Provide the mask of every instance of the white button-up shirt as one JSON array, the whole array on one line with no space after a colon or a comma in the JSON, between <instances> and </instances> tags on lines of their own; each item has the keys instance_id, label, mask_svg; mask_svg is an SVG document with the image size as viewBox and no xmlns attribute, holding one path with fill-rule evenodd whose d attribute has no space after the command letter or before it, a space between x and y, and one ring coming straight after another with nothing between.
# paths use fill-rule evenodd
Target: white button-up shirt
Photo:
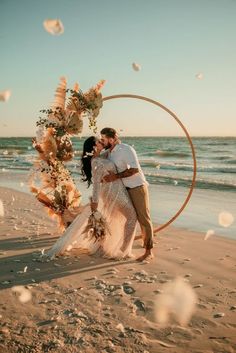
<instances>
[{"instance_id":1,"label":"white button-up shirt","mask_svg":"<svg viewBox=\"0 0 236 353\"><path fill-rule=\"evenodd\" d=\"M122 178L123 183L126 187L133 188L146 184L148 184L146 180L137 157L136 150L135 152L134 148L126 144L122 143L121 143L119 144L118 144L109 152L108 157L112 162L116 165L118 172L122 172L126 170L127 169L133 168L137 168L139 171L130 177Z\"/></svg>"}]
</instances>

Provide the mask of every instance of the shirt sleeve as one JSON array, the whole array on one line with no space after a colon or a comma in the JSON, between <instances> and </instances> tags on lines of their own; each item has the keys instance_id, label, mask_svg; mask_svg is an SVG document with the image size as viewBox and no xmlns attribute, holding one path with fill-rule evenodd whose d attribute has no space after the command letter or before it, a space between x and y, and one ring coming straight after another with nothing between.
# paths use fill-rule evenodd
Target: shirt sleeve
<instances>
[{"instance_id":1,"label":"shirt sleeve","mask_svg":"<svg viewBox=\"0 0 236 353\"><path fill-rule=\"evenodd\" d=\"M92 162L92 172L93 186L92 201L94 202L98 202L99 198L100 190L100 185L103 174L103 164L96 159L93 159Z\"/></svg>"},{"instance_id":2,"label":"shirt sleeve","mask_svg":"<svg viewBox=\"0 0 236 353\"><path fill-rule=\"evenodd\" d=\"M136 151L130 146L126 146L125 154L125 158L127 165L127 169L134 168L140 169L140 165L137 156Z\"/></svg>"}]
</instances>

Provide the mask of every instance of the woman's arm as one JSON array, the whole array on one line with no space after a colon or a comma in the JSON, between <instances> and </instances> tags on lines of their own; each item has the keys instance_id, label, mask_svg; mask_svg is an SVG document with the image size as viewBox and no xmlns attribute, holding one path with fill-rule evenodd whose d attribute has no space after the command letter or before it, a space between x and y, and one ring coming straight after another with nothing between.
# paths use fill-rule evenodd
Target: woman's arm
<instances>
[{"instance_id":1,"label":"woman's arm","mask_svg":"<svg viewBox=\"0 0 236 353\"><path fill-rule=\"evenodd\" d=\"M98 204L100 191L100 185L103 173L103 166L101 162L100 160L100 162L96 159L92 159L92 164L91 162L92 168L93 187L93 189L91 201L91 207L96 208L96 205L92 205L93 204Z\"/></svg>"}]
</instances>

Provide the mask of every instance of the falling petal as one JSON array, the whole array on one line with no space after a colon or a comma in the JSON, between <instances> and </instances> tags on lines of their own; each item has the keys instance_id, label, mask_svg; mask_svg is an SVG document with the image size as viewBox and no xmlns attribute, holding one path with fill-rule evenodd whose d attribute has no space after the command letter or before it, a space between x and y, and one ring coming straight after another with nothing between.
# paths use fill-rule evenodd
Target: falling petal
<instances>
[{"instance_id":1,"label":"falling petal","mask_svg":"<svg viewBox=\"0 0 236 353\"><path fill-rule=\"evenodd\" d=\"M163 287L163 293L158 296L156 303L156 321L161 324L165 325L169 323L171 314L174 314L176 318L180 325L185 326L189 321L194 311L197 299L197 297L192 287L181 278L177 278L171 282L166 283Z\"/></svg>"},{"instance_id":2,"label":"falling petal","mask_svg":"<svg viewBox=\"0 0 236 353\"><path fill-rule=\"evenodd\" d=\"M178 181L176 180L174 180L174 185L178 185Z\"/></svg>"},{"instance_id":3,"label":"falling petal","mask_svg":"<svg viewBox=\"0 0 236 353\"><path fill-rule=\"evenodd\" d=\"M21 295L19 295L19 300L21 303L25 303L31 300L32 296L30 291L23 286L13 286L12 289L12 291L17 292Z\"/></svg>"},{"instance_id":4,"label":"falling petal","mask_svg":"<svg viewBox=\"0 0 236 353\"><path fill-rule=\"evenodd\" d=\"M11 91L10 90L7 90L0 92L0 101L7 102L9 99L11 95Z\"/></svg>"},{"instance_id":5,"label":"falling petal","mask_svg":"<svg viewBox=\"0 0 236 353\"><path fill-rule=\"evenodd\" d=\"M4 208L2 200L0 198L0 217L4 217Z\"/></svg>"},{"instance_id":6,"label":"falling petal","mask_svg":"<svg viewBox=\"0 0 236 353\"><path fill-rule=\"evenodd\" d=\"M207 240L210 236L214 235L215 231L214 233L214 230L208 230L204 238L204 240Z\"/></svg>"},{"instance_id":7,"label":"falling petal","mask_svg":"<svg viewBox=\"0 0 236 353\"><path fill-rule=\"evenodd\" d=\"M46 19L43 23L43 25L46 31L51 34L54 35L61 35L64 31L64 27L61 21L62 20L56 19Z\"/></svg>"},{"instance_id":8,"label":"falling petal","mask_svg":"<svg viewBox=\"0 0 236 353\"><path fill-rule=\"evenodd\" d=\"M218 217L219 224L224 227L229 227L234 222L234 218L232 214L226 211L224 211L220 213Z\"/></svg>"},{"instance_id":9,"label":"falling petal","mask_svg":"<svg viewBox=\"0 0 236 353\"><path fill-rule=\"evenodd\" d=\"M141 66L140 65L136 63L132 63L132 67L134 71L140 71L141 70Z\"/></svg>"},{"instance_id":10,"label":"falling petal","mask_svg":"<svg viewBox=\"0 0 236 353\"><path fill-rule=\"evenodd\" d=\"M200 80L203 79L203 73L199 73L195 75L196 78Z\"/></svg>"},{"instance_id":11,"label":"falling petal","mask_svg":"<svg viewBox=\"0 0 236 353\"><path fill-rule=\"evenodd\" d=\"M120 323L115 327L123 333L125 332L125 329L122 323Z\"/></svg>"},{"instance_id":12,"label":"falling petal","mask_svg":"<svg viewBox=\"0 0 236 353\"><path fill-rule=\"evenodd\" d=\"M28 268L28 266L25 266L23 272L26 273Z\"/></svg>"}]
</instances>

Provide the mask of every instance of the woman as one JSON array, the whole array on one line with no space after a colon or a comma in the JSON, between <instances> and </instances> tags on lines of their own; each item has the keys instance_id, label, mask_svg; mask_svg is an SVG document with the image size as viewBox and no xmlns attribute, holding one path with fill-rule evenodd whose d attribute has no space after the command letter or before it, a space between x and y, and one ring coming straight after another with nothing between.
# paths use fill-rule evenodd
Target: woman
<instances>
[{"instance_id":1,"label":"woman","mask_svg":"<svg viewBox=\"0 0 236 353\"><path fill-rule=\"evenodd\" d=\"M132 257L131 253L137 221L137 216L128 194L121 180L119 179L113 183L102 183L103 177L110 172L116 172L116 168L113 162L106 158L106 153L101 153L104 147L100 141L95 137L91 136L84 142L82 158L82 169L83 181L87 182L88 187L93 183L93 189L91 201L91 205L87 205L83 210L76 218L61 237L49 251L47 255L52 258L62 254L73 249L77 249L81 251L86 251L91 254L96 253L103 257L116 258L123 258ZM94 239L89 238L86 232L86 228L88 224L88 219L91 213L91 208L94 211L98 210L106 220L109 230L104 239L95 242Z\"/></svg>"}]
</instances>

